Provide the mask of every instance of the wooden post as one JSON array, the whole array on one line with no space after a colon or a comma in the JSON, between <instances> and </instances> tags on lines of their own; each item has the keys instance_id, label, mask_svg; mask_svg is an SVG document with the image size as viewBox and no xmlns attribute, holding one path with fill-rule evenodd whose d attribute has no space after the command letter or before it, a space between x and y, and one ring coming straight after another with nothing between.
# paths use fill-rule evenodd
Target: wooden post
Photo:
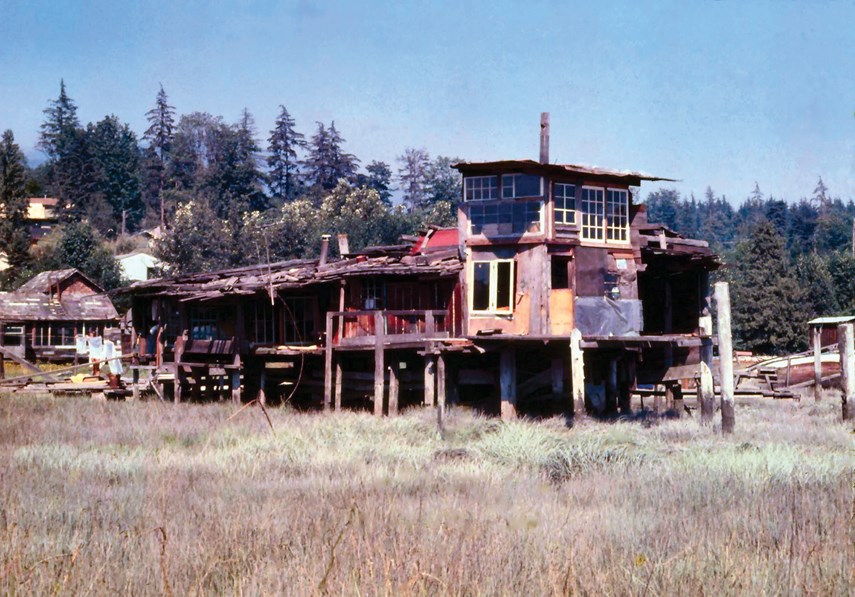
<instances>
[{"instance_id":1,"label":"wooden post","mask_svg":"<svg viewBox=\"0 0 855 597\"><path fill-rule=\"evenodd\" d=\"M398 370L399 364L396 358L391 363L389 369L388 409L389 416L394 416L398 414L399 385L399 372Z\"/></svg>"},{"instance_id":2,"label":"wooden post","mask_svg":"<svg viewBox=\"0 0 855 597\"><path fill-rule=\"evenodd\" d=\"M265 363L262 362L262 368L260 373L259 386L259 390L257 399L261 405L266 405L266 394L265 390L266 382L266 370Z\"/></svg>"},{"instance_id":3,"label":"wooden post","mask_svg":"<svg viewBox=\"0 0 855 597\"><path fill-rule=\"evenodd\" d=\"M701 409L701 422L706 425L711 424L714 416L715 405L714 382L712 371L706 362L702 361L700 364L701 371L697 386L697 394Z\"/></svg>"},{"instance_id":4,"label":"wooden post","mask_svg":"<svg viewBox=\"0 0 855 597\"><path fill-rule=\"evenodd\" d=\"M328 312L326 316L325 339L325 361L323 410L329 412L332 401L333 383L333 340L334 336L333 325L333 315Z\"/></svg>"},{"instance_id":5,"label":"wooden post","mask_svg":"<svg viewBox=\"0 0 855 597\"><path fill-rule=\"evenodd\" d=\"M682 386L677 382L670 382L666 387L669 410L673 411L676 418L681 418L684 410L683 403L683 399Z\"/></svg>"},{"instance_id":6,"label":"wooden post","mask_svg":"<svg viewBox=\"0 0 855 597\"><path fill-rule=\"evenodd\" d=\"M174 403L178 404L182 401L185 382L184 368L181 364L186 341L186 336L182 334L177 336L174 343L173 358L174 363L173 370L173 385L174 391L173 393ZM197 389L199 384L199 380L197 378L196 383Z\"/></svg>"},{"instance_id":7,"label":"wooden post","mask_svg":"<svg viewBox=\"0 0 855 597\"><path fill-rule=\"evenodd\" d=\"M384 321L382 311L377 310L374 314L375 347L374 354L375 367L374 376L374 414L381 417L383 413L384 391L384 378L385 374L384 357Z\"/></svg>"},{"instance_id":8,"label":"wooden post","mask_svg":"<svg viewBox=\"0 0 855 597\"><path fill-rule=\"evenodd\" d=\"M731 338L731 315L728 282L716 282L715 287L715 297L717 309L719 351L720 359L721 406L722 426L722 433L733 433L735 425L734 390L733 365L733 352Z\"/></svg>"},{"instance_id":9,"label":"wooden post","mask_svg":"<svg viewBox=\"0 0 855 597\"><path fill-rule=\"evenodd\" d=\"M134 401L139 400L140 396L139 383L140 375L138 358L134 358L134 361L131 368L132 374L132 394Z\"/></svg>"},{"instance_id":10,"label":"wooden post","mask_svg":"<svg viewBox=\"0 0 855 597\"><path fill-rule=\"evenodd\" d=\"M500 382L501 416L502 420L511 420L516 418L516 367L515 348L509 346L502 349L500 353Z\"/></svg>"},{"instance_id":11,"label":"wooden post","mask_svg":"<svg viewBox=\"0 0 855 597\"><path fill-rule=\"evenodd\" d=\"M618 357L611 357L609 363L608 376L606 382L606 399L605 412L611 414L617 411L619 397L618 396Z\"/></svg>"},{"instance_id":12,"label":"wooden post","mask_svg":"<svg viewBox=\"0 0 855 597\"><path fill-rule=\"evenodd\" d=\"M442 432L444 423L446 406L446 364L444 355L440 353L437 358L436 370L437 412L438 425L441 433Z\"/></svg>"},{"instance_id":13,"label":"wooden post","mask_svg":"<svg viewBox=\"0 0 855 597\"><path fill-rule=\"evenodd\" d=\"M572 394L573 412L574 418L581 418L586 416L585 399L584 355L581 347L582 335L578 329L574 328L571 333L570 346L570 359L572 386Z\"/></svg>"},{"instance_id":14,"label":"wooden post","mask_svg":"<svg viewBox=\"0 0 855 597\"><path fill-rule=\"evenodd\" d=\"M853 323L843 324L838 326L838 344L841 363L840 367L841 373L842 407L842 417L844 421L855 419L855 332L853 332Z\"/></svg>"},{"instance_id":15,"label":"wooden post","mask_svg":"<svg viewBox=\"0 0 855 597\"><path fill-rule=\"evenodd\" d=\"M334 404L335 411L340 411L342 407L343 374L343 368L341 354L335 357L335 381Z\"/></svg>"},{"instance_id":16,"label":"wooden post","mask_svg":"<svg viewBox=\"0 0 855 597\"><path fill-rule=\"evenodd\" d=\"M0 322L0 379L5 379L5 325ZM75 354L76 356L76 349Z\"/></svg>"},{"instance_id":17,"label":"wooden post","mask_svg":"<svg viewBox=\"0 0 855 597\"><path fill-rule=\"evenodd\" d=\"M665 388L664 384L654 384L654 389L653 404L654 402L653 410L657 415L661 414L662 410L663 392L665 392Z\"/></svg>"},{"instance_id":18,"label":"wooden post","mask_svg":"<svg viewBox=\"0 0 855 597\"><path fill-rule=\"evenodd\" d=\"M424 406L433 407L435 403L436 385L436 357L430 354L425 355L424 372Z\"/></svg>"},{"instance_id":19,"label":"wooden post","mask_svg":"<svg viewBox=\"0 0 855 597\"><path fill-rule=\"evenodd\" d=\"M553 400L559 405L563 399L564 389L564 382L563 378L564 370L564 360L559 356L552 357L551 366L551 383Z\"/></svg>"},{"instance_id":20,"label":"wooden post","mask_svg":"<svg viewBox=\"0 0 855 597\"><path fill-rule=\"evenodd\" d=\"M815 401L820 401L822 397L822 386L821 337L821 325L815 324L812 328L812 341L814 356L814 391Z\"/></svg>"},{"instance_id":21,"label":"wooden post","mask_svg":"<svg viewBox=\"0 0 855 597\"><path fill-rule=\"evenodd\" d=\"M621 415L627 416L632 414L631 395L636 383L636 362L634 354L630 353L624 360L621 369L619 396L619 411Z\"/></svg>"},{"instance_id":22,"label":"wooden post","mask_svg":"<svg viewBox=\"0 0 855 597\"><path fill-rule=\"evenodd\" d=\"M232 401L236 404L241 404L241 373L240 369L241 363L239 355L236 354L234 364L236 368L231 372L231 383Z\"/></svg>"}]
</instances>

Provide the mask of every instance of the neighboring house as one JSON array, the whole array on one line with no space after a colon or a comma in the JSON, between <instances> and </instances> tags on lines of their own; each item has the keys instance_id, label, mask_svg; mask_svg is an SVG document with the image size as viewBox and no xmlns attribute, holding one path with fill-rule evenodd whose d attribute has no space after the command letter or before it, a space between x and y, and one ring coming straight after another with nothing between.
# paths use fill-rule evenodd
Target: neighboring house
<instances>
[{"instance_id":1,"label":"neighboring house","mask_svg":"<svg viewBox=\"0 0 855 597\"><path fill-rule=\"evenodd\" d=\"M300 260L141 282L124 290L132 296L135 331L150 335L160 329L166 366L176 373L176 399L190 391L217 388L255 398L259 391L306 405L368 407L378 414L408 405L459 402L505 417L527 414L630 412L629 394L640 384L663 384L672 400L680 399L680 381L706 375L712 358L708 273L721 265L704 241L686 239L661 225L647 223L645 207L633 201L642 181L669 180L639 173L575 165L551 165L543 154L540 161L510 160L454 165L464 178L457 229L431 229L401 245L348 252L346 239L339 238L341 261Z\"/></svg>"},{"instance_id":2,"label":"neighboring house","mask_svg":"<svg viewBox=\"0 0 855 597\"><path fill-rule=\"evenodd\" d=\"M27 222L30 232L30 236L34 244L51 233L58 223L58 220L55 211L58 203L58 199L45 197L32 197L27 199L28 203L27 218Z\"/></svg>"},{"instance_id":3,"label":"neighboring house","mask_svg":"<svg viewBox=\"0 0 855 597\"><path fill-rule=\"evenodd\" d=\"M152 272L161 266L161 260L142 250L138 250L125 254L116 256L122 272L123 277L127 280L132 282L148 280L152 277Z\"/></svg>"},{"instance_id":4,"label":"neighboring house","mask_svg":"<svg viewBox=\"0 0 855 597\"><path fill-rule=\"evenodd\" d=\"M43 271L13 292L0 294L0 346L26 359L67 360L74 358L76 334L87 334L94 329L102 336L106 330L117 325L118 315L111 301L100 286L75 269Z\"/></svg>"}]
</instances>

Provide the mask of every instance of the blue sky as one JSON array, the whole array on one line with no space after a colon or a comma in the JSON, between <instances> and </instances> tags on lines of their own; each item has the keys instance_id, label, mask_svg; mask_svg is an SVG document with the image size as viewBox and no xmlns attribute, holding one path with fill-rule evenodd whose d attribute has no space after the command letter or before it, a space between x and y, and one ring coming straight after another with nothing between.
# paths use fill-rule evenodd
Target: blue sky
<instances>
[{"instance_id":1,"label":"blue sky","mask_svg":"<svg viewBox=\"0 0 855 597\"><path fill-rule=\"evenodd\" d=\"M855 4L841 1L709 2L371 2L118 2L0 0L0 129L11 128L32 162L40 158L34 147L46 103L57 96L62 77L84 123L114 112L140 134L161 82L178 112L207 111L235 122L244 106L256 117L260 137L266 139L280 104L288 106L300 130L310 135L317 121L335 120L351 151L366 163L375 159L392 163L405 147L425 147L430 153L468 159L537 158L539 112L551 112L551 160L632 169L681 179L677 189L701 197L707 185L738 202L750 193L756 180L764 193L791 200L810 195L820 174L834 195L855 198Z\"/></svg>"}]
</instances>

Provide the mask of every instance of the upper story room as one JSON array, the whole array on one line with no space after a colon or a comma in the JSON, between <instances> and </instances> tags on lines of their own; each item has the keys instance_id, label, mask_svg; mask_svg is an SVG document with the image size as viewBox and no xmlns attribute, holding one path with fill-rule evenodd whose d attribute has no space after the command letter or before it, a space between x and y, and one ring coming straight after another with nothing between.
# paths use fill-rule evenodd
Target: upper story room
<instances>
[{"instance_id":1,"label":"upper story room","mask_svg":"<svg viewBox=\"0 0 855 597\"><path fill-rule=\"evenodd\" d=\"M641 173L575 165L542 163L532 160L505 160L492 162L462 163L453 166L463 175L464 189L459 213L461 235L468 245L497 243L538 242L553 240L597 246L630 246L630 224L638 206L633 206L633 199L642 181L667 181L671 179L646 175Z\"/></svg>"}]
</instances>

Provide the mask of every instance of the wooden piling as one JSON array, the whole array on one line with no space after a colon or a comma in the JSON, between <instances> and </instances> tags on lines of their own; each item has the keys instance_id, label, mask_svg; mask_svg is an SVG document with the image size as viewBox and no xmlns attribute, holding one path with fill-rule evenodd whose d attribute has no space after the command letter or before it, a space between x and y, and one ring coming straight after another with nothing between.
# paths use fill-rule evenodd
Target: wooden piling
<instances>
[{"instance_id":1,"label":"wooden piling","mask_svg":"<svg viewBox=\"0 0 855 597\"><path fill-rule=\"evenodd\" d=\"M383 314L381 311L375 311L374 316L375 345L374 356L374 414L377 416L383 416L384 396L384 378L385 374L384 353L385 332Z\"/></svg>"},{"instance_id":2,"label":"wooden piling","mask_svg":"<svg viewBox=\"0 0 855 597\"><path fill-rule=\"evenodd\" d=\"M812 345L814 356L814 393L815 401L817 402L821 401L822 395L822 386L821 337L821 326L815 324L812 328Z\"/></svg>"},{"instance_id":3,"label":"wooden piling","mask_svg":"<svg viewBox=\"0 0 855 597\"><path fill-rule=\"evenodd\" d=\"M733 433L735 425L734 390L733 363L733 354L731 332L731 312L729 294L729 285L725 282L716 282L715 287L715 298L717 309L719 352L720 358L720 373L722 429L722 433Z\"/></svg>"},{"instance_id":4,"label":"wooden piling","mask_svg":"<svg viewBox=\"0 0 855 597\"><path fill-rule=\"evenodd\" d=\"M444 355L440 353L437 358L436 369L436 374L437 414L437 418L440 431L442 431L444 423L446 406L446 364Z\"/></svg>"},{"instance_id":5,"label":"wooden piling","mask_svg":"<svg viewBox=\"0 0 855 597\"><path fill-rule=\"evenodd\" d=\"M424 358L424 405L432 408L435 404L436 384L436 356L428 354Z\"/></svg>"},{"instance_id":6,"label":"wooden piling","mask_svg":"<svg viewBox=\"0 0 855 597\"><path fill-rule=\"evenodd\" d=\"M838 326L838 345L841 363L842 417L844 421L855 419L855 332L853 332L853 324L847 323Z\"/></svg>"},{"instance_id":7,"label":"wooden piling","mask_svg":"<svg viewBox=\"0 0 855 597\"><path fill-rule=\"evenodd\" d=\"M389 367L388 410L388 416L394 416L398 414L399 388L400 384L399 375L399 364L396 359L392 361Z\"/></svg>"},{"instance_id":8,"label":"wooden piling","mask_svg":"<svg viewBox=\"0 0 855 597\"><path fill-rule=\"evenodd\" d=\"M324 381L324 390L323 407L324 411L329 411L332 402L333 382L333 340L334 336L333 327L333 316L328 313L326 318L325 341L325 358Z\"/></svg>"},{"instance_id":9,"label":"wooden piling","mask_svg":"<svg viewBox=\"0 0 855 597\"><path fill-rule=\"evenodd\" d=\"M712 371L706 362L702 361L700 364L700 377L697 381L698 385L698 391L697 395L701 411L701 423L707 425L711 424L714 417L715 406L714 381Z\"/></svg>"},{"instance_id":10,"label":"wooden piling","mask_svg":"<svg viewBox=\"0 0 855 597\"><path fill-rule=\"evenodd\" d=\"M240 404L242 400L241 391L241 362L240 355L235 355L234 368L232 371L230 380L231 384L232 401L236 404Z\"/></svg>"},{"instance_id":11,"label":"wooden piling","mask_svg":"<svg viewBox=\"0 0 855 597\"><path fill-rule=\"evenodd\" d=\"M585 399L584 355L581 347L582 335L578 329L574 328L571 333L570 346L570 360L572 384L572 398L573 414L575 418L581 418L586 416Z\"/></svg>"},{"instance_id":12,"label":"wooden piling","mask_svg":"<svg viewBox=\"0 0 855 597\"><path fill-rule=\"evenodd\" d=\"M342 407L343 374L342 358L340 354L335 359L335 376L334 407L335 411L340 411Z\"/></svg>"},{"instance_id":13,"label":"wooden piling","mask_svg":"<svg viewBox=\"0 0 855 597\"><path fill-rule=\"evenodd\" d=\"M258 402L262 405L266 405L266 393L265 389L266 383L266 368L264 363L262 361L261 366L261 370L259 380L259 389L257 398Z\"/></svg>"},{"instance_id":14,"label":"wooden piling","mask_svg":"<svg viewBox=\"0 0 855 597\"><path fill-rule=\"evenodd\" d=\"M510 420L515 419L517 415L516 410L516 365L515 348L508 346L501 350L500 355L500 378L501 416L502 420Z\"/></svg>"}]
</instances>

